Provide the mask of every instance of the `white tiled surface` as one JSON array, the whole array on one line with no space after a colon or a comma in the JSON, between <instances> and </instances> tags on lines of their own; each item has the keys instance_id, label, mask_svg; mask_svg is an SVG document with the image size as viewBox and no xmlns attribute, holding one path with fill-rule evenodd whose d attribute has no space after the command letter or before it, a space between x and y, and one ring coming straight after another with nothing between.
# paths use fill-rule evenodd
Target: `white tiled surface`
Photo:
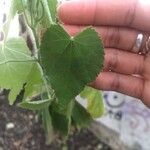
<instances>
[{"instance_id":1,"label":"white tiled surface","mask_svg":"<svg viewBox=\"0 0 150 150\"><path fill-rule=\"evenodd\" d=\"M103 124L109 128L110 128L115 131L120 135L120 140L133 150L150 150L150 109L145 106L140 100L115 92L103 92L105 107L105 114L100 118L99 118L95 120L101 124L99 125ZM78 96L77 98L80 103L85 106L86 106L86 101L82 99Z\"/></svg>"},{"instance_id":2,"label":"white tiled surface","mask_svg":"<svg viewBox=\"0 0 150 150\"><path fill-rule=\"evenodd\" d=\"M120 139L129 146L131 147L135 147L140 150L150 150L150 109L149 109L140 101L134 98L121 94L114 92L104 92L106 111L105 115L101 118L100 118L96 120L102 123L116 131L120 134Z\"/></svg>"}]
</instances>

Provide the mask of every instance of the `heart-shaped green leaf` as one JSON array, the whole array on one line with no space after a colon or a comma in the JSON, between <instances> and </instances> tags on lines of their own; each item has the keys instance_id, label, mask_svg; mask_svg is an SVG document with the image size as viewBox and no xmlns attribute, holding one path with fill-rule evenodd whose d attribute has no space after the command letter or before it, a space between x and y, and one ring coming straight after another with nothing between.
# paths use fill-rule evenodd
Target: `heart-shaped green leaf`
<instances>
[{"instance_id":1,"label":"heart-shaped green leaf","mask_svg":"<svg viewBox=\"0 0 150 150\"><path fill-rule=\"evenodd\" d=\"M82 91L87 84L94 80L103 67L104 54L103 47L102 43L97 33L94 29L90 27L86 29L75 37L74 38L69 36L63 28L59 25L52 25L47 31L44 35L42 40L41 47L41 53L42 65L48 81L51 85L54 90L56 95L59 101L60 99L62 103L67 103Z\"/></svg>"}]
</instances>

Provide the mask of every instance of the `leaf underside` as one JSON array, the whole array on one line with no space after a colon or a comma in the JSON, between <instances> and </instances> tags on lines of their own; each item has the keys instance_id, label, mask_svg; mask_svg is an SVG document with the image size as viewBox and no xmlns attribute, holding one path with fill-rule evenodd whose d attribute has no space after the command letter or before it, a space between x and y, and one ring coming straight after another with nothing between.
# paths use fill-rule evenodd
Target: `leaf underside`
<instances>
[{"instance_id":1,"label":"leaf underside","mask_svg":"<svg viewBox=\"0 0 150 150\"><path fill-rule=\"evenodd\" d=\"M13 39L9 39L3 47L1 44L0 49L0 87L3 88L8 89L10 90L9 99L10 104L13 104L17 96L20 92L23 87L23 86L27 81L27 79L28 75L32 68L35 63L28 48L27 47L25 41L21 38L11 38Z\"/></svg>"}]
</instances>

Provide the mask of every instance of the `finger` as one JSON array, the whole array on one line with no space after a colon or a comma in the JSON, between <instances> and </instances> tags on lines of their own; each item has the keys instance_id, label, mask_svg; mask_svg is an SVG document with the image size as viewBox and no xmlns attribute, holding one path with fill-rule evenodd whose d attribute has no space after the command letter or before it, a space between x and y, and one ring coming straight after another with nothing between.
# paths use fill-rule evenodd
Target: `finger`
<instances>
[{"instance_id":1,"label":"finger","mask_svg":"<svg viewBox=\"0 0 150 150\"><path fill-rule=\"evenodd\" d=\"M111 72L103 72L97 77L96 81L94 81L92 85L93 87L98 89L110 91L114 91L118 92L131 96L141 99L143 98L144 81L140 78L132 76L119 74Z\"/></svg>"},{"instance_id":2,"label":"finger","mask_svg":"<svg viewBox=\"0 0 150 150\"><path fill-rule=\"evenodd\" d=\"M121 26L132 27L137 29L146 31L150 31L150 16L149 18L150 10L150 1L148 0L128 0L124 1L120 0L81 0L70 0L72 1L65 2L61 5L60 6L58 10L58 14L60 18L60 20L67 24L88 25L102 25L117 26Z\"/></svg>"},{"instance_id":3,"label":"finger","mask_svg":"<svg viewBox=\"0 0 150 150\"><path fill-rule=\"evenodd\" d=\"M114 48L116 48L126 50L132 50L133 47L135 43L137 37L139 33L139 31L133 29L117 27L112 27L100 26L96 26L95 29L99 34L103 41L105 47ZM64 26L68 33L73 36L82 31L85 27L85 26L66 25Z\"/></svg>"},{"instance_id":4,"label":"finger","mask_svg":"<svg viewBox=\"0 0 150 150\"><path fill-rule=\"evenodd\" d=\"M143 92L144 90L143 95L143 103L147 105L145 106L148 106L150 109L150 91L149 93L150 85L150 81L147 81L144 86L144 88Z\"/></svg>"},{"instance_id":5,"label":"finger","mask_svg":"<svg viewBox=\"0 0 150 150\"><path fill-rule=\"evenodd\" d=\"M127 74L134 74L141 75L141 77L144 73L144 56L123 51L115 49L107 48L105 50L105 57L104 66L104 70L111 70L118 73Z\"/></svg>"}]
</instances>

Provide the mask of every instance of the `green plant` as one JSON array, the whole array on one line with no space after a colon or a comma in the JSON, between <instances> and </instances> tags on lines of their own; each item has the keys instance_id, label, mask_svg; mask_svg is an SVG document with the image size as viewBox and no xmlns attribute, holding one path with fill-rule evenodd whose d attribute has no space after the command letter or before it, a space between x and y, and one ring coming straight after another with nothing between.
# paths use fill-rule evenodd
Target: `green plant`
<instances>
[{"instance_id":1,"label":"green plant","mask_svg":"<svg viewBox=\"0 0 150 150\"><path fill-rule=\"evenodd\" d=\"M68 135L71 125L74 124L79 128L88 126L92 119L101 116L103 112L103 106L102 97L99 91L87 86L91 82L94 80L103 67L104 53L102 43L96 31L91 27L89 27L74 37L70 37L68 34L59 23L56 16L57 0L11 0L11 6L8 18L3 28L4 35L4 39L0 46L0 87L10 90L9 95L9 102L12 106L16 100L17 96L23 88L24 92L21 102L17 105L25 109L35 110L40 114L47 138L47 142L51 141L52 134L54 129L60 131L64 137ZM31 52L27 46L25 41L22 37L16 38L9 38L8 35L10 24L16 14L23 14L26 23L34 37L36 49ZM86 109L76 101L75 97L80 94L87 102L88 105ZM38 33L44 32L42 36Z\"/></svg>"}]
</instances>

